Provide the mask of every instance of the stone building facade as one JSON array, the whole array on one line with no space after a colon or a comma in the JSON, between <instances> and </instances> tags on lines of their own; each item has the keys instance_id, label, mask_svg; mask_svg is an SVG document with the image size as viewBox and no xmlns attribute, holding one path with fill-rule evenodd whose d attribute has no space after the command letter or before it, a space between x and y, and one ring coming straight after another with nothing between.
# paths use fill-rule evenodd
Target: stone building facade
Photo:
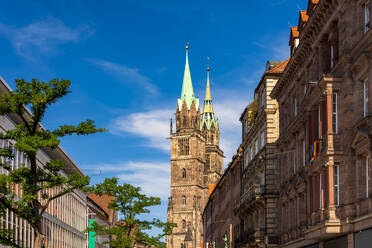
<instances>
[{"instance_id":1,"label":"stone building facade","mask_svg":"<svg viewBox=\"0 0 372 248\"><path fill-rule=\"evenodd\" d=\"M309 0L307 10L300 12L298 26L291 29L290 41L291 51L291 58L284 72L271 93L271 97L278 101L280 118L278 148L279 157L277 166L280 170L280 226L278 230L282 247L319 247L330 248L359 247L357 248L372 247L372 218L371 177L372 119L372 102L368 100L372 90L372 31L370 31L370 16L372 2L364 0Z\"/></svg>"},{"instance_id":2,"label":"stone building facade","mask_svg":"<svg viewBox=\"0 0 372 248\"><path fill-rule=\"evenodd\" d=\"M188 46L186 46L186 60L181 97L178 101L176 112L176 131L173 133L172 120L170 131L171 155L171 196L168 203L168 221L178 225L173 230L173 235L167 236L166 240L167 248L193 248L200 247L202 243L203 228L202 223L202 213L208 197L208 188L216 184L222 174L223 166L223 153L219 148L219 124L214 114L210 90L209 75L209 66L207 69L207 83L205 99L202 113L201 114L199 100L194 95L189 66L188 57Z\"/></svg>"},{"instance_id":3,"label":"stone building facade","mask_svg":"<svg viewBox=\"0 0 372 248\"><path fill-rule=\"evenodd\" d=\"M231 248L236 247L235 240L240 236L241 221L240 217L234 214L234 204L240 197L241 186L240 181L240 173L242 165L242 159L243 153L241 148L238 149L238 154L233 157L220 180L210 193L209 198L203 213L204 239L204 247L211 248L215 245L215 247L227 247Z\"/></svg>"},{"instance_id":4,"label":"stone building facade","mask_svg":"<svg viewBox=\"0 0 372 248\"><path fill-rule=\"evenodd\" d=\"M279 135L277 127L279 120L278 105L275 99L270 98L271 91L275 85L288 62L288 60L281 62L267 62L265 73L263 75L260 82L255 90L254 101L248 105L242 114L240 120L242 123L242 142L241 146L244 152L241 174L241 196L235 203L234 212L242 218L242 229L240 235L235 241L236 247L275 247L279 244L278 239L278 223L279 217L277 212L279 195L278 184L278 176L277 153L275 143Z\"/></svg>"}]
</instances>

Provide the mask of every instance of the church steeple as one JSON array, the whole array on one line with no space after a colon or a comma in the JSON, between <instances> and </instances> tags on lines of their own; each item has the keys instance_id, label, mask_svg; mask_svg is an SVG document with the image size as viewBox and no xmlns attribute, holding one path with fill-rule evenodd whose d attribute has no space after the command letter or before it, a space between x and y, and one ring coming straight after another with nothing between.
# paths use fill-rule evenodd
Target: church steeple
<instances>
[{"instance_id":1,"label":"church steeple","mask_svg":"<svg viewBox=\"0 0 372 248\"><path fill-rule=\"evenodd\" d=\"M209 78L210 68L208 63L207 70L207 81L205 97L201 123L200 129L202 130L205 124L208 130L211 128L212 124L214 124L216 129L218 128L218 122L215 118L212 101L210 85L210 76Z\"/></svg>"},{"instance_id":2,"label":"church steeple","mask_svg":"<svg viewBox=\"0 0 372 248\"><path fill-rule=\"evenodd\" d=\"M187 110L188 108L189 111L193 101L195 101L195 106L197 110L199 107L199 100L195 98L193 88L188 58L188 50L189 48L188 43L185 48L186 50L186 58L184 74L182 88L181 97L178 101L178 105L180 112L184 101L186 102Z\"/></svg>"}]
</instances>

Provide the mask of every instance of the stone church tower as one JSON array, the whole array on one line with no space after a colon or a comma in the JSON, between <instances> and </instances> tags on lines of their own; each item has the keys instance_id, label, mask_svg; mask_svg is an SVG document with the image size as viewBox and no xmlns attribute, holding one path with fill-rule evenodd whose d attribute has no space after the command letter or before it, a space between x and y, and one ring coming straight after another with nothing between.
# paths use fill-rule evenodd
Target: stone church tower
<instances>
[{"instance_id":1,"label":"stone church tower","mask_svg":"<svg viewBox=\"0 0 372 248\"><path fill-rule=\"evenodd\" d=\"M207 69L207 85L203 109L203 113L200 113L200 106L199 99L195 97L193 89L188 60L188 46L186 46L186 60L181 97L177 102L176 117L176 131L173 133L172 120L171 121L170 139L171 143L171 196L168 203L168 221L178 225L173 230L173 234L166 237L167 248L200 248L202 244L203 227L202 224L202 214L208 198L208 189L211 189L219 180L223 172L223 153L219 148L219 125L213 110L209 79L209 65Z\"/></svg>"}]
</instances>

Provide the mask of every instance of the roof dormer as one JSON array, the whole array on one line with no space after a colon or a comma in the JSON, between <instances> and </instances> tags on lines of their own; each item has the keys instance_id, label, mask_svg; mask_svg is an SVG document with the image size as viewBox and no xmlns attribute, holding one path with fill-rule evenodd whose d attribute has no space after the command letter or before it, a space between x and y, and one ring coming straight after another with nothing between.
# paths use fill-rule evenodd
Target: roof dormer
<instances>
[{"instance_id":1,"label":"roof dormer","mask_svg":"<svg viewBox=\"0 0 372 248\"><path fill-rule=\"evenodd\" d=\"M307 11L306 11L308 16L312 16L311 15L318 4L319 2L319 0L308 0L308 4Z\"/></svg>"},{"instance_id":2,"label":"roof dormer","mask_svg":"<svg viewBox=\"0 0 372 248\"><path fill-rule=\"evenodd\" d=\"M300 11L299 16L298 27L298 31L301 32L306 24L309 18L309 17L306 12L308 11Z\"/></svg>"},{"instance_id":3,"label":"roof dormer","mask_svg":"<svg viewBox=\"0 0 372 248\"><path fill-rule=\"evenodd\" d=\"M290 34L289 45L291 49L291 57L293 54L295 49L298 47L299 43L299 34L298 27L291 27L290 30Z\"/></svg>"}]
</instances>

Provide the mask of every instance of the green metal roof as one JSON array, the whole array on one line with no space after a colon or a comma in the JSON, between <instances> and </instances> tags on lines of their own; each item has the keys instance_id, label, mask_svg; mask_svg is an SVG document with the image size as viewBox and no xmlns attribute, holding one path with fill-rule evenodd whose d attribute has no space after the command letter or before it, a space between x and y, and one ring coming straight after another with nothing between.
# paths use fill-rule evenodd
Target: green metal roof
<instances>
[{"instance_id":1,"label":"green metal roof","mask_svg":"<svg viewBox=\"0 0 372 248\"><path fill-rule=\"evenodd\" d=\"M183 102L185 101L186 103L187 109L190 110L192 104L195 100L195 105L196 109L199 109L199 99L195 99L193 88L191 76L188 59L188 46L186 49L186 60L184 73L182 89L181 97L178 101L178 107L181 112Z\"/></svg>"},{"instance_id":2,"label":"green metal roof","mask_svg":"<svg viewBox=\"0 0 372 248\"><path fill-rule=\"evenodd\" d=\"M218 122L215 118L212 101L210 86L209 75L209 66L207 69L207 82L205 98L204 102L204 106L200 124L200 130L202 130L204 125L204 123L209 131L211 127L213 123L215 127L217 130L219 125Z\"/></svg>"}]
</instances>

